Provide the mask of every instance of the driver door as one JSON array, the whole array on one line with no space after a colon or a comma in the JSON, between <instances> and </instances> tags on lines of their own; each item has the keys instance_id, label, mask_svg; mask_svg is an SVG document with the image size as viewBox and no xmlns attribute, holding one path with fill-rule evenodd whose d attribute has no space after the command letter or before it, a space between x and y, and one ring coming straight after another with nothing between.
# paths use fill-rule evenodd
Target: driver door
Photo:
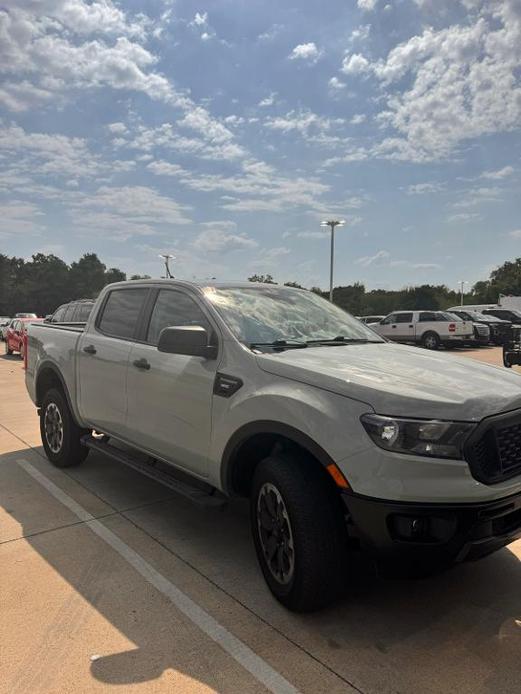
<instances>
[{"instance_id":1,"label":"driver door","mask_svg":"<svg viewBox=\"0 0 521 694\"><path fill-rule=\"evenodd\" d=\"M165 327L200 325L211 334L215 331L210 319L196 300L187 294L176 289L159 289L156 293L147 328L142 340L133 344L129 360L127 383L128 408L127 413L127 430L133 444L199 476L207 476L207 461L211 432L211 412L214 382L217 370L218 360L186 355L159 352L157 348L160 333Z\"/></svg>"}]
</instances>

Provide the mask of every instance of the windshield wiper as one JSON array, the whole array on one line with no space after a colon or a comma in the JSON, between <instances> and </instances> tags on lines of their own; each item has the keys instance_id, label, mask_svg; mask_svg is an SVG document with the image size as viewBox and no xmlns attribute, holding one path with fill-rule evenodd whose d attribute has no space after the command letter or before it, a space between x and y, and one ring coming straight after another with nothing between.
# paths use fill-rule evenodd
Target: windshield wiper
<instances>
[{"instance_id":1,"label":"windshield wiper","mask_svg":"<svg viewBox=\"0 0 521 694\"><path fill-rule=\"evenodd\" d=\"M332 338L319 339L307 341L307 344L330 345L334 346L341 345L354 344L379 343L384 341L382 340L372 340L365 338L349 338L341 335L336 337Z\"/></svg>"},{"instance_id":2,"label":"windshield wiper","mask_svg":"<svg viewBox=\"0 0 521 694\"><path fill-rule=\"evenodd\" d=\"M247 345L250 349L258 347L270 347L277 351L281 351L287 349L293 349L304 348L308 347L308 343L297 340L291 340L282 339L269 342L252 342Z\"/></svg>"}]
</instances>

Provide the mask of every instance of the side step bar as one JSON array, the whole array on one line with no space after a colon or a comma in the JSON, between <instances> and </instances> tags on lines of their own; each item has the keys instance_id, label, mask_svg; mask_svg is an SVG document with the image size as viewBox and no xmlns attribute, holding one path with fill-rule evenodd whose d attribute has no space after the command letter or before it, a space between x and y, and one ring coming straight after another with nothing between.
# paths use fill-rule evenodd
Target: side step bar
<instances>
[{"instance_id":1,"label":"side step bar","mask_svg":"<svg viewBox=\"0 0 521 694\"><path fill-rule=\"evenodd\" d=\"M153 464L141 461L130 453L107 443L103 437L97 438L89 434L81 438L82 445L105 455L160 483L194 503L205 508L220 509L227 505L227 499L214 488L207 485L208 491L192 485L158 468Z\"/></svg>"}]
</instances>

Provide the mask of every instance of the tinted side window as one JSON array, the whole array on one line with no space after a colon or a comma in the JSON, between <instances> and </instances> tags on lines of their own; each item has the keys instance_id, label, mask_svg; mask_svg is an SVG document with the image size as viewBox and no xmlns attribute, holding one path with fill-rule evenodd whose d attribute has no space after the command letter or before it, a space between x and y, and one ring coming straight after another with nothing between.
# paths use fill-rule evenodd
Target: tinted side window
<instances>
[{"instance_id":1,"label":"tinted side window","mask_svg":"<svg viewBox=\"0 0 521 694\"><path fill-rule=\"evenodd\" d=\"M104 306L102 314L98 324L99 329L103 332L114 337L128 338L132 338L134 335L139 315L149 290L146 288L137 288L135 289L118 289L111 291Z\"/></svg>"},{"instance_id":2,"label":"tinted side window","mask_svg":"<svg viewBox=\"0 0 521 694\"><path fill-rule=\"evenodd\" d=\"M207 319L202 311L195 301L188 296L180 292L168 290L161 290L158 295L151 317L148 331L147 342L157 345L159 340L159 336L162 330L167 327L196 325L200 325L205 328L210 334L211 328Z\"/></svg>"},{"instance_id":3,"label":"tinted side window","mask_svg":"<svg viewBox=\"0 0 521 694\"><path fill-rule=\"evenodd\" d=\"M411 313L401 313L396 315L395 323L409 323L411 322L413 318L413 314Z\"/></svg>"},{"instance_id":4,"label":"tinted side window","mask_svg":"<svg viewBox=\"0 0 521 694\"><path fill-rule=\"evenodd\" d=\"M391 314L381 321L381 324L386 325L390 324L395 322L396 318L396 314Z\"/></svg>"},{"instance_id":5,"label":"tinted side window","mask_svg":"<svg viewBox=\"0 0 521 694\"><path fill-rule=\"evenodd\" d=\"M60 307L59 307L55 312L52 317L52 322L59 322L63 321L63 319L67 306L65 305Z\"/></svg>"},{"instance_id":6,"label":"tinted side window","mask_svg":"<svg viewBox=\"0 0 521 694\"><path fill-rule=\"evenodd\" d=\"M63 319L62 318L63 322L72 322L74 319L74 315L76 307L76 304L73 303L68 305L65 311Z\"/></svg>"},{"instance_id":7,"label":"tinted side window","mask_svg":"<svg viewBox=\"0 0 521 694\"><path fill-rule=\"evenodd\" d=\"M419 316L419 322L433 322L437 320L436 314L433 312L421 312Z\"/></svg>"},{"instance_id":8,"label":"tinted side window","mask_svg":"<svg viewBox=\"0 0 521 694\"><path fill-rule=\"evenodd\" d=\"M92 310L92 304L88 303L79 304L78 310L75 319L78 322L86 322Z\"/></svg>"}]
</instances>

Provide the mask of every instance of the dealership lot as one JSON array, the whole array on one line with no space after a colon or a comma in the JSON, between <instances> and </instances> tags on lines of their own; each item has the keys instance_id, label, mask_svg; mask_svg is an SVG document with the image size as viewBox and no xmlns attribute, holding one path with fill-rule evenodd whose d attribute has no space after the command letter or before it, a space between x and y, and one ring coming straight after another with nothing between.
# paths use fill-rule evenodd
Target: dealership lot
<instances>
[{"instance_id":1,"label":"dealership lot","mask_svg":"<svg viewBox=\"0 0 521 694\"><path fill-rule=\"evenodd\" d=\"M300 616L287 612L272 599L259 573L250 540L246 504L233 502L225 511L202 510L113 461L92 453L82 467L61 472L51 466L41 452L37 415L25 391L20 359L0 357L0 594L3 600L0 621L0 692L94 692L118 685L126 691L182 691L425 692L509 692L517 690L520 676L521 622L521 541L478 563L460 566L444 574L420 581L376 579L361 562L356 566L349 594L341 604L314 615ZM475 358L501 365L501 350L494 348L449 351L447 358Z\"/></svg>"}]
</instances>

